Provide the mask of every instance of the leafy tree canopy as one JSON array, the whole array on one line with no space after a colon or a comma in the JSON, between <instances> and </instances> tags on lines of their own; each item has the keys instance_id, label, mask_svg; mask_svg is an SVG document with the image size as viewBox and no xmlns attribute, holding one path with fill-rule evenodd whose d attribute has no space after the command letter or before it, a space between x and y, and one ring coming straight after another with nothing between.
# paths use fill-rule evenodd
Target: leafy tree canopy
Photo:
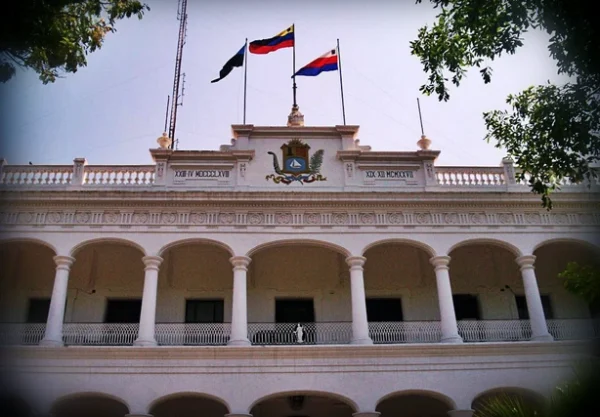
<instances>
[{"instance_id":1,"label":"leafy tree canopy","mask_svg":"<svg viewBox=\"0 0 600 417\"><path fill-rule=\"evenodd\" d=\"M17 67L30 68L37 72L41 81L45 84L52 82L63 72L75 73L78 68L87 65L86 55L101 47L106 34L115 31L114 25L116 21L134 15L141 19L148 6L137 0L18 0L6 5L0 24L0 82L6 82L14 75Z\"/></svg>"},{"instance_id":2,"label":"leafy tree canopy","mask_svg":"<svg viewBox=\"0 0 600 417\"><path fill-rule=\"evenodd\" d=\"M581 265L575 262L569 262L566 269L558 275L560 278L564 279L564 286L570 292L579 296L588 303L592 305L596 303L600 302L600 269L590 265Z\"/></svg>"},{"instance_id":3,"label":"leafy tree canopy","mask_svg":"<svg viewBox=\"0 0 600 417\"><path fill-rule=\"evenodd\" d=\"M469 69L477 67L485 84L492 80L490 62L504 54L514 54L523 44L523 35L529 30L538 29L545 30L550 36L548 48L551 57L556 61L558 74L565 74L570 80L563 85L550 84L530 87L521 92L509 95L507 100L510 110L494 110L483 114L487 130L486 141L495 139L497 148L505 148L520 168L519 179L528 181L533 191L542 195L542 204L549 209L553 208L550 193L565 182L580 182L598 177L593 166L600 160L600 41L600 26L594 23L593 3L586 0L430 0L440 11L432 27L421 27L417 39L411 42L412 54L418 56L428 77L427 83L421 86L420 91L426 95L436 94L441 102L450 99L449 84L459 86Z\"/></svg>"}]
</instances>

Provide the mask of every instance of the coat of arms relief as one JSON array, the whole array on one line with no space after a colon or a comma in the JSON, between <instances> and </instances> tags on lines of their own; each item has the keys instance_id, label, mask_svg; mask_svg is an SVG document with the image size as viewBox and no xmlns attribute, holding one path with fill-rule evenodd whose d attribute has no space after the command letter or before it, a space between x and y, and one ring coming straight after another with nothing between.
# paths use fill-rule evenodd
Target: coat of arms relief
<instances>
[{"instance_id":1,"label":"coat of arms relief","mask_svg":"<svg viewBox=\"0 0 600 417\"><path fill-rule=\"evenodd\" d=\"M310 158L309 154L310 146L296 138L281 146L283 169L280 165L277 155L273 152L268 152L273 158L273 167L276 174L270 174L265 177L267 181L272 179L277 184L282 183L288 185L294 182L307 183L311 183L315 181L326 181L326 179L320 172L323 161L324 150L321 149L317 151Z\"/></svg>"}]
</instances>

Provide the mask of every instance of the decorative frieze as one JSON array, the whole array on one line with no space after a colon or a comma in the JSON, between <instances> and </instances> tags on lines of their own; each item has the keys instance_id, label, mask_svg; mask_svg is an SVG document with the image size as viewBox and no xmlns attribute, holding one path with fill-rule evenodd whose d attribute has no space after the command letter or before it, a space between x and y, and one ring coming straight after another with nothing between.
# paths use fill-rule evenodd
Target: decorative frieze
<instances>
[{"instance_id":1,"label":"decorative frieze","mask_svg":"<svg viewBox=\"0 0 600 417\"><path fill-rule=\"evenodd\" d=\"M47 211L7 211L0 213L0 225L48 226L136 226L140 227L173 226L208 226L289 227L350 226L354 227L397 226L458 226L483 227L487 226L502 227L520 226L531 227L562 227L600 225L600 214L589 212L552 212L520 211L516 212L494 211L409 210L380 212L360 210L349 210L271 211L219 210L215 211L187 210L160 211L140 210L69 210L52 209Z\"/></svg>"}]
</instances>

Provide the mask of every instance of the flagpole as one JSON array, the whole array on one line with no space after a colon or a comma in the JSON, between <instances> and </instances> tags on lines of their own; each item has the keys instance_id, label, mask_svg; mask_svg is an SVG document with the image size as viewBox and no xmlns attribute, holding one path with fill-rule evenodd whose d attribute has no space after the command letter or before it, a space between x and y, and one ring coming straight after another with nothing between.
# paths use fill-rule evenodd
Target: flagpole
<instances>
[{"instance_id":1,"label":"flagpole","mask_svg":"<svg viewBox=\"0 0 600 417\"><path fill-rule=\"evenodd\" d=\"M342 108L343 118L343 124L346 125L345 107L344 102L343 82L342 75L342 70L341 57L340 48L339 37L337 40L337 52L338 56L339 74L340 81L341 97Z\"/></svg>"},{"instance_id":2,"label":"flagpole","mask_svg":"<svg viewBox=\"0 0 600 417\"><path fill-rule=\"evenodd\" d=\"M246 41L244 55L244 92L243 113L243 123L245 126L246 122L246 110L247 88L247 72L248 50L248 38L246 38Z\"/></svg>"},{"instance_id":3,"label":"flagpole","mask_svg":"<svg viewBox=\"0 0 600 417\"><path fill-rule=\"evenodd\" d=\"M297 107L296 94L296 87L297 89L295 78L296 69L295 63L296 59L295 50L295 43L296 45L295 38L295 24L293 24L292 27L293 32L294 36L293 49L293 107Z\"/></svg>"}]
</instances>

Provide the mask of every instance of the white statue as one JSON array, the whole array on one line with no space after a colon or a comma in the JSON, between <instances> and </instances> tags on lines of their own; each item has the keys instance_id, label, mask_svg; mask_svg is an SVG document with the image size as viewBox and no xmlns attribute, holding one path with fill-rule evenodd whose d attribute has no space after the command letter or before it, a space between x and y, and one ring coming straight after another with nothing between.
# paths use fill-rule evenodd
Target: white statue
<instances>
[{"instance_id":1,"label":"white statue","mask_svg":"<svg viewBox=\"0 0 600 417\"><path fill-rule=\"evenodd\" d=\"M304 330L302 326L301 326L299 322L294 332L297 338L297 343L302 343L304 342L303 338L303 334Z\"/></svg>"}]
</instances>

